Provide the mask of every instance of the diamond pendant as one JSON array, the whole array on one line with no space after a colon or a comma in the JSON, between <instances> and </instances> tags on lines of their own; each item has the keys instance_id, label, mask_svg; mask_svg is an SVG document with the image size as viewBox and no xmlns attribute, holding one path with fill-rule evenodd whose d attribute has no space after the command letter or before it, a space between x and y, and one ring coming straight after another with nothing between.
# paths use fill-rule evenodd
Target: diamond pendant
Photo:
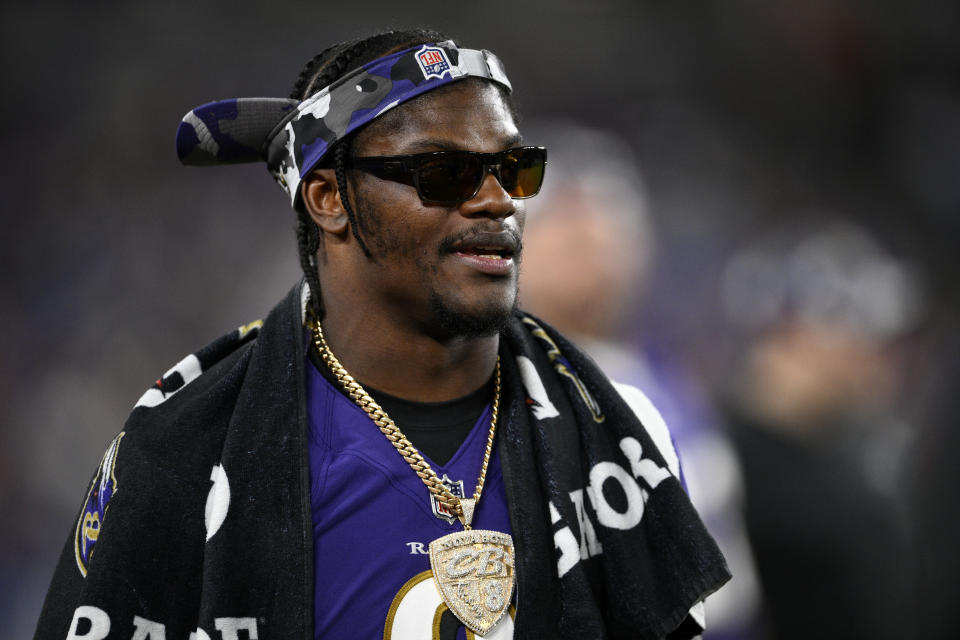
<instances>
[{"instance_id":1,"label":"diamond pendant","mask_svg":"<svg viewBox=\"0 0 960 640\"><path fill-rule=\"evenodd\" d=\"M446 535L431 542L429 548L430 562L435 586L448 609L469 629L479 636L484 636L503 616L510 604L514 583L514 550L512 537L504 532L485 530L474 530L470 528L477 498L460 498L461 521L466 530Z\"/></svg>"},{"instance_id":2,"label":"diamond pendant","mask_svg":"<svg viewBox=\"0 0 960 640\"><path fill-rule=\"evenodd\" d=\"M450 611L469 629L479 636L484 636L503 616L510 604L514 583L514 550L512 536L501 532L486 530L466 530L446 535L431 542L429 548L430 561L434 582L440 595Z\"/></svg>"}]
</instances>

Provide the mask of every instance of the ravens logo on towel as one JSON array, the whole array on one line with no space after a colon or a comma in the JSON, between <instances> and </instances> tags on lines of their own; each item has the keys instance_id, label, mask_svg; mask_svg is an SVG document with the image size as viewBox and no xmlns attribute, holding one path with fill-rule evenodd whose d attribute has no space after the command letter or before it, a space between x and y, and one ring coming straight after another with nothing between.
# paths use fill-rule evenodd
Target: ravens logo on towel
<instances>
[{"instance_id":1,"label":"ravens logo on towel","mask_svg":"<svg viewBox=\"0 0 960 640\"><path fill-rule=\"evenodd\" d=\"M75 535L75 555L78 569L85 578L94 547L100 532L109 502L117 489L117 481L114 473L118 449L125 432L120 432L111 442L104 455L87 495L77 523Z\"/></svg>"}]
</instances>

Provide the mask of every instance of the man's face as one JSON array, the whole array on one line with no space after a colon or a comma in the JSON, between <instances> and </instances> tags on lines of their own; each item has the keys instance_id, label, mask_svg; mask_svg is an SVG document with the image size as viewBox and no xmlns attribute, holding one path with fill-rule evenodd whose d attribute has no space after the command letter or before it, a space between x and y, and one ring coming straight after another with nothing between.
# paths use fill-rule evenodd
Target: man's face
<instances>
[{"instance_id":1,"label":"man's face","mask_svg":"<svg viewBox=\"0 0 960 640\"><path fill-rule=\"evenodd\" d=\"M363 237L374 256L366 258L358 246L351 263L369 294L370 302L381 311L412 323L417 329L440 338L493 334L503 325L516 304L520 241L524 218L522 201L512 199L489 172L475 198L454 206L423 204L413 187L358 171L348 172L352 199ZM500 151L518 145L520 138L514 119L499 91L490 83L465 80L402 105L357 137L350 154L355 157L403 155L445 150Z\"/></svg>"}]
</instances>

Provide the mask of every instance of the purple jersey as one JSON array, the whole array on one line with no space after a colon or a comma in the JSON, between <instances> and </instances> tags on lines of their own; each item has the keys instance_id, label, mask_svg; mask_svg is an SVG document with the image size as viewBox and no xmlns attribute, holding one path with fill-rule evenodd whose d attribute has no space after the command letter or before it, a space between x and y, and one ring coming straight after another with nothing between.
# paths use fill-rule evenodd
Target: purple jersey
<instances>
[{"instance_id":1,"label":"purple jersey","mask_svg":"<svg viewBox=\"0 0 960 640\"><path fill-rule=\"evenodd\" d=\"M445 607L431 578L428 550L430 541L463 528L459 522L450 522L441 513L437 515L428 489L372 421L354 402L342 394L308 362L306 367L312 516L315 558L315 638L379 638L401 640L439 637L443 640L466 637L463 627ZM429 461L437 475L454 483L455 494L461 481L464 494L472 495L481 468L491 416L489 405L455 454L443 467ZM494 446L483 491L473 519L474 528L512 533L498 453ZM509 612L484 640L512 638L513 606Z\"/></svg>"}]
</instances>

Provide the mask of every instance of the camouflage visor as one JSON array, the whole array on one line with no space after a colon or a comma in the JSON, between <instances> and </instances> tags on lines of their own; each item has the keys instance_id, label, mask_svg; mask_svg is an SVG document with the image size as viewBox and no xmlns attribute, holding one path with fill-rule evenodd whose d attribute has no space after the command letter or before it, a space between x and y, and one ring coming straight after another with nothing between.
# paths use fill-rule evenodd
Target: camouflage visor
<instances>
[{"instance_id":1,"label":"camouflage visor","mask_svg":"<svg viewBox=\"0 0 960 640\"><path fill-rule=\"evenodd\" d=\"M270 171L295 205L301 180L320 163L335 143L392 108L422 94L455 81L471 77L484 78L501 84L510 92L511 87L498 58L489 51L457 48L451 40L436 44L421 45L379 58L352 71L303 101L279 98L236 98L212 102L193 109L185 115L177 131L177 152L182 163L188 165L207 165L266 161Z\"/></svg>"}]
</instances>

